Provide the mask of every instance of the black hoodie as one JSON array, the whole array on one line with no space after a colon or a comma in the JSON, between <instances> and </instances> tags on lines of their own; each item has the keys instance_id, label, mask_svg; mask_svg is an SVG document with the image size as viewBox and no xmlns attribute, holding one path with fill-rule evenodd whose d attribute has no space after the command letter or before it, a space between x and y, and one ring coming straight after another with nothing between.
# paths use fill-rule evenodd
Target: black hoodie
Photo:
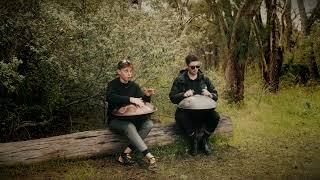
<instances>
[{"instance_id":1,"label":"black hoodie","mask_svg":"<svg viewBox=\"0 0 320 180\"><path fill-rule=\"evenodd\" d=\"M108 103L108 110L107 114L109 118L108 119L109 121L115 118L111 113L114 109L130 104L130 97L141 98L142 98L144 102L150 102L151 98L150 96L146 96L138 84L133 81L129 81L129 82L125 84L121 82L119 78L116 78L108 83L108 85L106 95L106 99Z\"/></svg>"},{"instance_id":2,"label":"black hoodie","mask_svg":"<svg viewBox=\"0 0 320 180\"><path fill-rule=\"evenodd\" d=\"M172 103L177 104L185 98L183 95L184 95L184 93L190 89L194 90L194 94L202 94L202 89L206 89L213 95L212 99L216 101L218 100L218 96L217 92L208 77L204 76L204 74L199 70L197 78L195 80L191 80L188 75L188 71L186 69L182 70L181 70L177 78L174 80L169 96Z\"/></svg>"}]
</instances>

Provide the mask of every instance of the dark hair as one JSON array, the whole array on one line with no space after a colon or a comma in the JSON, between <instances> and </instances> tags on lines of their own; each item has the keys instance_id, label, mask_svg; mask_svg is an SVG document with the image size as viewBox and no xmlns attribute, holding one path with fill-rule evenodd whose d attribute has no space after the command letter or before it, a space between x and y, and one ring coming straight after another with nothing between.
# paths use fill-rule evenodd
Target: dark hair
<instances>
[{"instance_id":1,"label":"dark hair","mask_svg":"<svg viewBox=\"0 0 320 180\"><path fill-rule=\"evenodd\" d=\"M132 66L133 66L130 60L128 59L124 59L120 61L119 61L117 65L117 69L120 70L127 67Z\"/></svg>"},{"instance_id":2,"label":"dark hair","mask_svg":"<svg viewBox=\"0 0 320 180\"><path fill-rule=\"evenodd\" d=\"M188 66L191 62L195 61L199 61L197 56L192 54L190 54L186 56L185 61Z\"/></svg>"}]
</instances>

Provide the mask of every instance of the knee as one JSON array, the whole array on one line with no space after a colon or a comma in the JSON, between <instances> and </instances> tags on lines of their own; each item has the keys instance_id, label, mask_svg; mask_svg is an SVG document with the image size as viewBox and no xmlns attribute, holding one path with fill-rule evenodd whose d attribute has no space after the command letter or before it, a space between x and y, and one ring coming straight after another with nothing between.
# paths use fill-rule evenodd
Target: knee
<instances>
[{"instance_id":1,"label":"knee","mask_svg":"<svg viewBox=\"0 0 320 180\"><path fill-rule=\"evenodd\" d=\"M175 114L175 118L176 122L183 122L189 119L189 116L184 112L180 112L182 111L178 112Z\"/></svg>"},{"instance_id":2,"label":"knee","mask_svg":"<svg viewBox=\"0 0 320 180\"><path fill-rule=\"evenodd\" d=\"M144 128L147 129L151 130L152 129L154 125L153 121L149 120L147 120L144 125Z\"/></svg>"},{"instance_id":3,"label":"knee","mask_svg":"<svg viewBox=\"0 0 320 180\"><path fill-rule=\"evenodd\" d=\"M211 118L215 120L215 121L219 121L220 120L220 116L218 112L214 111L212 111L211 116Z\"/></svg>"},{"instance_id":4,"label":"knee","mask_svg":"<svg viewBox=\"0 0 320 180\"><path fill-rule=\"evenodd\" d=\"M134 131L137 131L135 126L134 125L130 123L131 124L127 124L123 129L123 133L126 135L127 135Z\"/></svg>"}]
</instances>

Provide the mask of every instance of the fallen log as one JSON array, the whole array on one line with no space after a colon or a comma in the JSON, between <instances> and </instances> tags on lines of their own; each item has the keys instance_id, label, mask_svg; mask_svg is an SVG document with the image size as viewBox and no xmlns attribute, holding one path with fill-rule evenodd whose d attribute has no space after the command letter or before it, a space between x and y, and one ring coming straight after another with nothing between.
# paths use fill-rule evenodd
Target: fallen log
<instances>
[{"instance_id":1,"label":"fallen log","mask_svg":"<svg viewBox=\"0 0 320 180\"><path fill-rule=\"evenodd\" d=\"M58 136L17 142L4 143L0 143L0 166L7 166L21 164L29 164L53 159L62 158L66 159L85 158L101 155L110 155L120 151L118 150L127 145L127 141L125 138L111 132L111 131L107 129L105 130L89 131L81 132ZM153 128L146 139L146 143L150 146L160 146L169 144L175 141L179 132L174 124L164 125L165 126L157 125ZM230 118L222 116L215 132L215 134L220 134L226 136L231 136L232 132L232 124Z\"/></svg>"}]
</instances>

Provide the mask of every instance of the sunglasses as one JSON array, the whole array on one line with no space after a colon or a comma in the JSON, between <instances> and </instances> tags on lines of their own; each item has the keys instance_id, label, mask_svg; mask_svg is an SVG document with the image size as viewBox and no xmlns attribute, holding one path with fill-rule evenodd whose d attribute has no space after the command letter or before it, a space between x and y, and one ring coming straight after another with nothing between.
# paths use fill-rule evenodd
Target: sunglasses
<instances>
[{"instance_id":1,"label":"sunglasses","mask_svg":"<svg viewBox=\"0 0 320 180\"><path fill-rule=\"evenodd\" d=\"M130 60L125 59L123 60L122 60L118 63L117 68L117 69L121 69L128 66L131 66L132 64Z\"/></svg>"},{"instance_id":2,"label":"sunglasses","mask_svg":"<svg viewBox=\"0 0 320 180\"><path fill-rule=\"evenodd\" d=\"M196 69L195 68L199 69L201 67L199 66L188 66L192 69Z\"/></svg>"}]
</instances>

